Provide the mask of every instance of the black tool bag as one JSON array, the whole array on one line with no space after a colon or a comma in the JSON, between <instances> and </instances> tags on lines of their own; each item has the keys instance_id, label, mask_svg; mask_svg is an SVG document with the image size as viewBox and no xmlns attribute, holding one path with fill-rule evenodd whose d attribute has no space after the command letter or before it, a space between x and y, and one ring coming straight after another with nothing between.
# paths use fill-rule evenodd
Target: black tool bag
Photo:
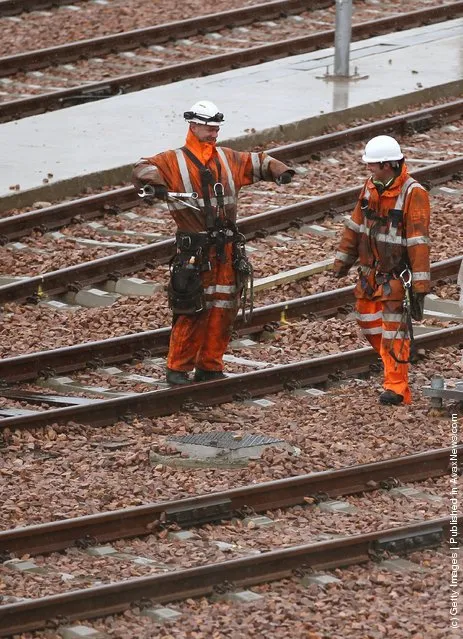
<instances>
[{"instance_id":1,"label":"black tool bag","mask_svg":"<svg viewBox=\"0 0 463 639\"><path fill-rule=\"evenodd\" d=\"M415 321L419 321L423 320L424 312L424 295L415 293L410 289L409 293L410 307L410 312L411 316Z\"/></svg>"},{"instance_id":2,"label":"black tool bag","mask_svg":"<svg viewBox=\"0 0 463 639\"><path fill-rule=\"evenodd\" d=\"M237 287L240 292L240 305L242 310L243 320L246 322L251 320L254 308L254 290L253 285L254 281L253 272L253 267L246 254L245 243L245 237L240 233L236 232L234 240L233 251L233 264L236 275L236 281ZM249 305L249 313L246 318L246 308L248 289L250 294Z\"/></svg>"},{"instance_id":3,"label":"black tool bag","mask_svg":"<svg viewBox=\"0 0 463 639\"><path fill-rule=\"evenodd\" d=\"M170 281L168 287L168 298L169 306L174 315L191 315L199 313L205 309L204 289L201 279L201 271L199 265L190 261L196 259L193 257L186 259L180 255L176 255L173 260L170 267L171 273Z\"/></svg>"}]
</instances>

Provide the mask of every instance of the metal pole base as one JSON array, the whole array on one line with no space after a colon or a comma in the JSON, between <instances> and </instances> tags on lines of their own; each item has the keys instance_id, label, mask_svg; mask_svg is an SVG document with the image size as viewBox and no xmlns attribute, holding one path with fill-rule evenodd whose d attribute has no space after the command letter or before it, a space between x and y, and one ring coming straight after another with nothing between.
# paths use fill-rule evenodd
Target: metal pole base
<instances>
[{"instance_id":1,"label":"metal pole base","mask_svg":"<svg viewBox=\"0 0 463 639\"><path fill-rule=\"evenodd\" d=\"M345 82L363 80L369 78L369 75L360 75L356 66L354 69L354 73L347 75L341 75L331 74L329 71L329 66L327 66L325 74L322 76L316 76L317 79L321 79L327 81L347 81Z\"/></svg>"}]
</instances>

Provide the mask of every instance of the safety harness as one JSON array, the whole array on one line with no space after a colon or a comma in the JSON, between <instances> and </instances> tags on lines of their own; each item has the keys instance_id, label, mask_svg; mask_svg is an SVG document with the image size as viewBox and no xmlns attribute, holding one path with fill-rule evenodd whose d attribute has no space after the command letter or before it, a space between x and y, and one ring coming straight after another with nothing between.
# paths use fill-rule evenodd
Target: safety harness
<instances>
[{"instance_id":1,"label":"safety harness","mask_svg":"<svg viewBox=\"0 0 463 639\"><path fill-rule=\"evenodd\" d=\"M223 263L226 258L225 247L226 243L233 243L233 266L236 273L238 287L240 291L240 306L242 310L244 322L250 320L252 316L254 303L253 294L253 267L246 255L245 244L245 236L239 232L236 224L226 217L224 188L221 178L221 165L218 158L214 158L217 171L217 181L215 181L212 171L197 158L185 145L181 150L199 170L204 207L206 232L192 233L183 231L176 234L176 243L178 250L182 253L186 252L191 264L191 255L198 258L198 265L200 271L210 270L211 266L209 260L205 259L208 254L207 248L215 246L217 259ZM246 317L246 308L248 287L250 291L249 312ZM211 189L216 199L216 207L211 203Z\"/></svg>"},{"instance_id":2,"label":"safety harness","mask_svg":"<svg viewBox=\"0 0 463 639\"><path fill-rule=\"evenodd\" d=\"M391 295L390 279L397 279L401 281L404 291L401 320L391 343L389 354L397 363L408 364L415 358L416 352L412 320L412 307L416 306L416 302L412 297L412 271L408 260L401 259L398 265L389 271L383 272L380 267L380 263L374 258L374 247L379 254L377 243L380 239L387 243L392 243L397 236L398 225L403 221L403 207L408 190L418 183L413 178L409 178L403 185L395 203L396 208L388 210L388 216L382 216L376 211L369 207L369 192L367 188L361 202L361 208L367 220L372 220L372 224L369 228L369 246L373 264L369 267L359 267L358 271L362 288L369 297L373 296L374 290L368 281L367 274L374 270L375 284L382 285L385 296ZM393 345L402 329L403 335L399 353L401 353L407 337L410 341L410 354L408 359L402 359L393 351ZM389 218L390 222L388 234L380 233L381 228L386 226ZM391 180L379 190L380 194L392 184Z\"/></svg>"}]
</instances>

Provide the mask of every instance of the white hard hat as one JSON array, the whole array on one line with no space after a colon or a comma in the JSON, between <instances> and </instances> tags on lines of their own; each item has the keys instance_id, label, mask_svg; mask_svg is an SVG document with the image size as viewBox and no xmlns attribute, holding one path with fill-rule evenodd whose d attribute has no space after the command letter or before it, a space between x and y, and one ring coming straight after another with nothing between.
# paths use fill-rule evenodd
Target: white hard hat
<instances>
[{"instance_id":1,"label":"white hard hat","mask_svg":"<svg viewBox=\"0 0 463 639\"><path fill-rule=\"evenodd\" d=\"M366 144L362 160L366 163L375 163L400 160L404 157L398 143L393 137L385 135L381 135L373 138Z\"/></svg>"},{"instance_id":2,"label":"white hard hat","mask_svg":"<svg viewBox=\"0 0 463 639\"><path fill-rule=\"evenodd\" d=\"M186 121L201 124L216 126L220 126L224 121L224 117L223 113L219 112L218 107L212 102L205 100L201 100L192 105L191 110L184 112L184 117Z\"/></svg>"}]
</instances>

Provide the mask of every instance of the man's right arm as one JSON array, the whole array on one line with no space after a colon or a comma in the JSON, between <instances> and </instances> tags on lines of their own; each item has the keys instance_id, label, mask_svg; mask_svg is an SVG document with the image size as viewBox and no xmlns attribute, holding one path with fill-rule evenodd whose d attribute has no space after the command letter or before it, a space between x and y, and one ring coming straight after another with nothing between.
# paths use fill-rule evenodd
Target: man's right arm
<instances>
[{"instance_id":1,"label":"man's right arm","mask_svg":"<svg viewBox=\"0 0 463 639\"><path fill-rule=\"evenodd\" d=\"M135 164L132 175L132 181L136 189L138 189L147 184L152 185L155 189L155 197L162 199L166 199L168 189L165 180L157 166L151 162L151 158L143 158Z\"/></svg>"}]
</instances>

